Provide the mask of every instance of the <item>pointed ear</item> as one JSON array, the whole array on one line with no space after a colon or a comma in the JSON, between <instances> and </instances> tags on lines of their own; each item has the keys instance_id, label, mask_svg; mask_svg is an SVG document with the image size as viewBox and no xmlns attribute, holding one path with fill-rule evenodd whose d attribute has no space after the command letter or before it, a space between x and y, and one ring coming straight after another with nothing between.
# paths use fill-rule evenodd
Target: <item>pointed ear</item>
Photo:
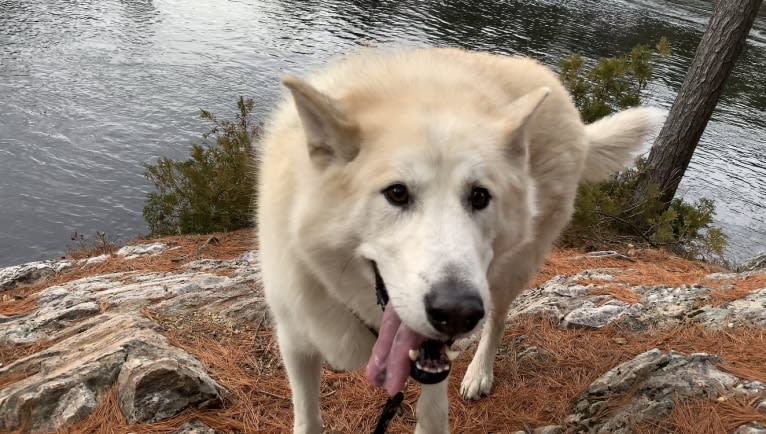
<instances>
[{"instance_id":1,"label":"pointed ear","mask_svg":"<svg viewBox=\"0 0 766 434\"><path fill-rule=\"evenodd\" d=\"M282 83L290 90L305 133L310 157L317 164L323 167L333 161L349 162L355 158L359 151L359 132L358 127L337 109L337 105L331 98L315 89L307 83L297 78L291 76L287 76L282 79Z\"/></svg>"},{"instance_id":2,"label":"pointed ear","mask_svg":"<svg viewBox=\"0 0 766 434\"><path fill-rule=\"evenodd\" d=\"M507 106L502 120L507 139L507 151L509 158L515 161L526 161L527 149L527 143L525 137L525 128L529 121L534 115L550 92L550 88L546 87L540 87L520 97Z\"/></svg>"}]
</instances>

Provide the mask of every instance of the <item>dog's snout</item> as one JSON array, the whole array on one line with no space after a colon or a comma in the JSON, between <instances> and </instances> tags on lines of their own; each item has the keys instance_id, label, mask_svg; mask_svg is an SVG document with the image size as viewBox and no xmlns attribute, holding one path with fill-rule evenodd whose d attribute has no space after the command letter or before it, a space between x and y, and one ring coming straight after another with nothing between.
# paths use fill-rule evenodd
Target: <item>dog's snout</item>
<instances>
[{"instance_id":1,"label":"dog's snout","mask_svg":"<svg viewBox=\"0 0 766 434\"><path fill-rule=\"evenodd\" d=\"M428 293L425 298L425 307L428 320L436 330L450 337L470 332L484 316L484 307L481 298L472 290L453 288L439 288Z\"/></svg>"}]
</instances>

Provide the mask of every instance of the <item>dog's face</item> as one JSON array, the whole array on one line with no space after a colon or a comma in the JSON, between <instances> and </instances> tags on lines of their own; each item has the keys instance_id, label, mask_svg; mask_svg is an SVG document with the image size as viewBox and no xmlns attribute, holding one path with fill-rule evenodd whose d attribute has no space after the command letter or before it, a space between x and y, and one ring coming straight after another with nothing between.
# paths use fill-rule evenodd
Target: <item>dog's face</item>
<instances>
[{"instance_id":1,"label":"dog's face","mask_svg":"<svg viewBox=\"0 0 766 434\"><path fill-rule=\"evenodd\" d=\"M540 89L521 98L501 110L472 111L470 107L432 107L429 111L417 106L379 105L354 110L353 115L342 112L325 96L296 79L286 79L286 83L293 93L307 138L312 161L336 195L343 195L342 202L326 205L346 207L344 230L354 233L356 255L376 264L389 294L391 305L410 328L427 338L441 340L451 339L469 333L491 306L487 273L495 254L522 244L531 236L534 208L534 185L529 175L524 126L547 94L547 89Z\"/></svg>"}]
</instances>

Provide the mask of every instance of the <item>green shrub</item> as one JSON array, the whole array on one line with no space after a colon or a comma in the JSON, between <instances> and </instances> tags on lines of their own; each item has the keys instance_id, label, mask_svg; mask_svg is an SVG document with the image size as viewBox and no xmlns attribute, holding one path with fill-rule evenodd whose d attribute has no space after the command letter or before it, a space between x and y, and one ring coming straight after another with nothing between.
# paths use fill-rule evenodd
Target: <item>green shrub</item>
<instances>
[{"instance_id":1,"label":"green shrub","mask_svg":"<svg viewBox=\"0 0 766 434\"><path fill-rule=\"evenodd\" d=\"M721 256L726 245L726 237L720 229L712 226L712 220L715 213L713 201L704 198L692 204L676 198L669 205L661 202L658 185L649 185L643 198L636 200L635 193L646 167L644 160L638 159L635 168L626 170L605 182L584 184L579 187L572 222L561 238L566 245L582 245L587 243L642 242L657 246L661 245L691 256ZM587 71L582 57L575 54L561 61L560 77L573 96L575 103L586 123L592 122L615 111L638 105L641 101L641 93L653 77L653 60L659 55L666 56L670 50L668 41L663 37L654 49L644 45L636 46L629 55L601 59Z\"/></svg>"},{"instance_id":2,"label":"green shrub","mask_svg":"<svg viewBox=\"0 0 766 434\"><path fill-rule=\"evenodd\" d=\"M255 199L255 169L252 143L260 130L250 118L254 105L253 100L240 97L238 101L238 113L234 121L220 120L208 111L202 110L200 116L213 124L212 130L203 135L203 144L192 144L190 159L180 162L162 156L155 164L145 164L144 176L153 183L157 191L148 193L143 215L152 236L175 234L203 233L233 230L253 225L252 210Z\"/></svg>"}]
</instances>

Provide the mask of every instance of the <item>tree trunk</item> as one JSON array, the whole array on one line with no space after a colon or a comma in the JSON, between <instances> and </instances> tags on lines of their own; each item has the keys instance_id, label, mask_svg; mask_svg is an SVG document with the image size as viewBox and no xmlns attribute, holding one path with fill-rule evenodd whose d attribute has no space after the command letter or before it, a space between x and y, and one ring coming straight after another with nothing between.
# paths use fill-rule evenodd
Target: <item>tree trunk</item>
<instances>
[{"instance_id":1,"label":"tree trunk","mask_svg":"<svg viewBox=\"0 0 766 434\"><path fill-rule=\"evenodd\" d=\"M667 204L673 199L681 179L691 159L697 144L724 88L724 84L744 46L748 34L758 12L762 0L716 0L713 14L704 33L686 77L648 158L647 183L639 194L643 195L647 184L657 184L660 188L662 201Z\"/></svg>"}]
</instances>

